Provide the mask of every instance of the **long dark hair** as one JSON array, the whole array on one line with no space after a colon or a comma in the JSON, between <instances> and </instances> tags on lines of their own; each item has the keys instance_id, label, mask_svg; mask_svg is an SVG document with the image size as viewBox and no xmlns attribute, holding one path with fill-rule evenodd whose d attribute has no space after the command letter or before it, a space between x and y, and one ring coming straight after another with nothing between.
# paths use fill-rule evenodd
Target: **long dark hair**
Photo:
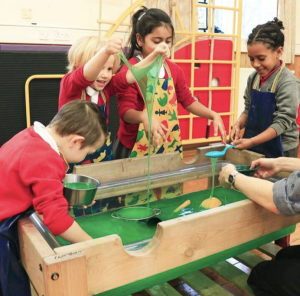
<instances>
[{"instance_id":1,"label":"long dark hair","mask_svg":"<svg viewBox=\"0 0 300 296\"><path fill-rule=\"evenodd\" d=\"M143 8L134 13L131 19L132 29L128 42L128 47L130 47L130 51L127 57L129 59L134 56L134 52L142 50L137 43L136 36L137 32L141 37L144 40L146 36L152 32L156 28L162 26L167 26L171 28L172 32L172 39L174 39L174 28L170 18L168 14L163 11L163 10L155 8L147 9L144 5Z\"/></svg>"},{"instance_id":2,"label":"long dark hair","mask_svg":"<svg viewBox=\"0 0 300 296\"><path fill-rule=\"evenodd\" d=\"M273 20L261 25L257 25L252 31L248 38L247 45L251 45L257 42L262 42L263 44L267 44L268 48L272 48L270 49L275 50L280 46L284 47L284 35L281 30L285 29L284 28L282 21L280 21L276 16Z\"/></svg>"}]
</instances>

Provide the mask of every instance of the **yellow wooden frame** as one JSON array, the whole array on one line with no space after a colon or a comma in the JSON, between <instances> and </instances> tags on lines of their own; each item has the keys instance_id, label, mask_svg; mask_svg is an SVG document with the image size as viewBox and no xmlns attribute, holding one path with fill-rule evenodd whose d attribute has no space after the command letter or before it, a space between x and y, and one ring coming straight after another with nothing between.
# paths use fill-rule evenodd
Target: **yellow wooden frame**
<instances>
[{"instance_id":1,"label":"yellow wooden frame","mask_svg":"<svg viewBox=\"0 0 300 296\"><path fill-rule=\"evenodd\" d=\"M29 77L26 81L25 86L25 97L26 115L26 121L27 127L29 127L31 126L30 109L30 102L29 89L29 85L32 80L37 79L60 79L66 74L50 74L48 75L33 75Z\"/></svg>"},{"instance_id":2,"label":"yellow wooden frame","mask_svg":"<svg viewBox=\"0 0 300 296\"><path fill-rule=\"evenodd\" d=\"M194 96L194 91L208 90L210 94L210 99L212 90L231 90L230 111L223 113L218 113L221 115L230 115L230 119L229 123L230 127L237 121L238 104L240 65L241 41L242 7L243 0L234 0L234 5L231 7L213 5L213 0L208 0L208 4L201 4L196 1L198 0L193 0L192 15L192 30L190 31L185 30L175 1L171 4L172 13L171 13L173 23L176 17L180 27L180 30L176 30L174 34L181 34L185 37L179 41L174 45L172 53L172 61L176 63L191 63L191 80L190 91ZM194 63L225 64L232 64L232 81L230 87L212 87L211 85L208 87L194 87ZM224 38L231 38L233 44L232 57L232 61L212 60L195 60L195 42L197 37L201 37L213 40L217 37ZM229 10L233 12L233 30L232 34L226 34L214 33L214 20L212 23L214 9ZM127 25L131 25L123 23L127 16L135 11L137 7L142 5L145 0L137 0L127 9L120 16L113 24L104 37L108 38L113 35L119 26ZM178 116L180 119L185 118L189 118L189 140L183 140L183 144L195 144L206 143L216 141L220 141L220 137L216 137L192 139L193 122L194 114L190 114L188 115ZM196 9L199 7L204 7L208 9L208 31L204 33L202 32L198 32L198 28L195 26L196 22ZM184 43L191 40L192 47L192 54L190 60L178 59L174 59L174 49ZM111 24L111 22L100 20L99 23ZM210 100L209 107L211 106L211 98ZM212 67L210 67L210 72L212 71ZM213 50L213 45L210 49Z\"/></svg>"}]
</instances>

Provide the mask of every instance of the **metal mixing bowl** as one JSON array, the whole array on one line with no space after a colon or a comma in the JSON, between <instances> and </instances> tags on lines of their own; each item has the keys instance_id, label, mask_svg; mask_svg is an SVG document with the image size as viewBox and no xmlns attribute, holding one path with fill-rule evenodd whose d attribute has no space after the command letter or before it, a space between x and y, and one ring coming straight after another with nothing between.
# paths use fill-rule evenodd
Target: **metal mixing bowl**
<instances>
[{"instance_id":1,"label":"metal mixing bowl","mask_svg":"<svg viewBox=\"0 0 300 296\"><path fill-rule=\"evenodd\" d=\"M91 204L94 198L98 188L100 186L100 182L98 180L88 176L75 174L67 174L63 181L64 187L63 191L64 195L68 202L70 206L77 207L87 206Z\"/></svg>"}]
</instances>

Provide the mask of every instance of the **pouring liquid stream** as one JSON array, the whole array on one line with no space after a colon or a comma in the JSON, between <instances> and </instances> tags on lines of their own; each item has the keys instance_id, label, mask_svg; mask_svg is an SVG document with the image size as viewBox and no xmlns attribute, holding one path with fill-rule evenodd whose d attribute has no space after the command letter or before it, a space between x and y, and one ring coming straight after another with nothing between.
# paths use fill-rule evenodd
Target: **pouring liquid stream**
<instances>
[{"instance_id":1,"label":"pouring liquid stream","mask_svg":"<svg viewBox=\"0 0 300 296\"><path fill-rule=\"evenodd\" d=\"M210 195L208 205L208 209L210 206L213 195L214 191L215 171L215 170L217 158L211 158L212 168L212 186Z\"/></svg>"},{"instance_id":2,"label":"pouring liquid stream","mask_svg":"<svg viewBox=\"0 0 300 296\"><path fill-rule=\"evenodd\" d=\"M156 59L152 64L147 66L143 68L139 68L131 65L121 50L118 55L127 66L135 78L135 79L143 97L146 108L148 119L148 143L147 158L148 156L147 163L148 170L147 177L147 207L149 207L150 199L150 167L151 145L151 135L152 117L153 103L156 85L158 80L159 72L162 66L163 62L161 55L158 55Z\"/></svg>"},{"instance_id":3,"label":"pouring liquid stream","mask_svg":"<svg viewBox=\"0 0 300 296\"><path fill-rule=\"evenodd\" d=\"M211 151L206 153L205 155L211 159L212 167L212 185L210 197L199 205L205 209L212 208L210 207L215 207L221 205L220 201L216 198L213 197L214 189L215 169L217 159L223 157L228 149L230 148L234 148L236 146L234 145L226 145L226 147L222 150L224 151ZM212 201L213 198L214 200L213 205L211 205Z\"/></svg>"}]
</instances>

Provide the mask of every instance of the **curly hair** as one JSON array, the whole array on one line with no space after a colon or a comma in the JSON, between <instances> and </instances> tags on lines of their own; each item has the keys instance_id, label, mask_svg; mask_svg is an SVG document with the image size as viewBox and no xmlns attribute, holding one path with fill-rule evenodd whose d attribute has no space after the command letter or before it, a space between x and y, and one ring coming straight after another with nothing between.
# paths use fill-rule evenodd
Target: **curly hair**
<instances>
[{"instance_id":1,"label":"curly hair","mask_svg":"<svg viewBox=\"0 0 300 296\"><path fill-rule=\"evenodd\" d=\"M261 25L257 25L252 31L250 35L248 37L247 45L251 45L257 42L261 42L266 45L269 49L275 50L279 47L284 46L284 35L281 30L285 29L284 28L282 21L280 21L276 16L273 20Z\"/></svg>"}]
</instances>

